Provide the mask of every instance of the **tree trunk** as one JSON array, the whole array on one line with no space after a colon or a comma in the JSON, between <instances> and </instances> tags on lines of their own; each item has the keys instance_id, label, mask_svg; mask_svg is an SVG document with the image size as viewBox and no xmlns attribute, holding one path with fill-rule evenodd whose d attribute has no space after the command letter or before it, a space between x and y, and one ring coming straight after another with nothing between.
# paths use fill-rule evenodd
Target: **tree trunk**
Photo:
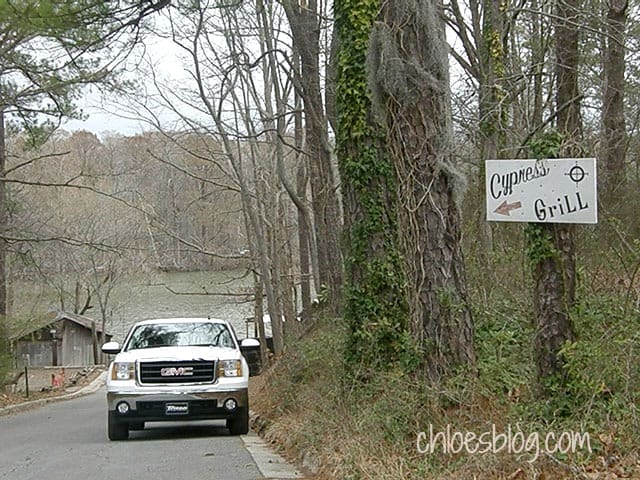
<instances>
[{"instance_id":1,"label":"tree trunk","mask_svg":"<svg viewBox=\"0 0 640 480\"><path fill-rule=\"evenodd\" d=\"M263 24L263 73L264 77L265 117L266 135L269 144L274 146L277 177L297 210L299 222L298 227L300 232L309 233L312 215L306 201L306 188L300 193L298 185L292 185L288 178L285 166L285 153L283 141L287 134L286 114L285 109L287 102L276 76L279 67L272 36L271 23L267 9L263 2L258 1L258 11ZM290 250L286 251L287 239L283 232L289 231L279 225L285 220L281 209L286 210L282 204L279 192L274 194L273 213L266 224L271 225L271 241L272 280L274 284L274 291L278 301L277 309L293 324L295 317L295 288L290 288L291 263ZM294 135L295 145L298 151L302 151L302 123L299 91L295 95L296 111L294 118L295 127ZM309 271L309 253L308 242L300 247L301 267L307 274ZM303 283L303 303L310 303L310 277L305 275L306 286ZM294 71L299 74L299 55L294 55ZM272 320L272 326L285 328L279 318ZM272 192L276 192L280 187L272 184ZM277 110L273 111L274 102Z\"/></svg>"},{"instance_id":2,"label":"tree trunk","mask_svg":"<svg viewBox=\"0 0 640 480\"><path fill-rule=\"evenodd\" d=\"M557 116L556 121L558 130L564 137L561 155L576 156L582 154L582 123L580 109L580 96L578 85L579 50L579 14L582 0L557 0L556 9L555 34L556 46L556 80L557 84L556 101Z\"/></svg>"},{"instance_id":3,"label":"tree trunk","mask_svg":"<svg viewBox=\"0 0 640 480\"><path fill-rule=\"evenodd\" d=\"M625 28L627 16L628 0L609 0L608 4L607 21L603 70L604 74L603 101L602 161L604 169L603 181L605 201L612 200L616 197L615 190L623 186L625 178L624 165L626 150L626 131L624 113L624 84L625 62Z\"/></svg>"},{"instance_id":4,"label":"tree trunk","mask_svg":"<svg viewBox=\"0 0 640 480\"><path fill-rule=\"evenodd\" d=\"M266 293L267 301L267 308L271 321L273 343L275 356L283 353L284 349L284 341L279 311L277 307L278 303L272 275L267 242L263 224L258 217L257 207L253 203L246 185L244 179L240 179L242 203L246 213L247 229L248 234L253 233L253 245L252 252L256 252L254 256L262 281Z\"/></svg>"},{"instance_id":5,"label":"tree trunk","mask_svg":"<svg viewBox=\"0 0 640 480\"><path fill-rule=\"evenodd\" d=\"M289 237L289 233L292 229L288 221L290 209L287 208L284 195L280 195L277 200L276 211L277 219L275 236L276 242L275 249L275 255L278 259L278 264L280 272L280 277L279 282L281 301L281 310L284 320L284 330L285 344L290 340L295 341L299 338L298 324L297 320L295 287L293 271L293 254Z\"/></svg>"},{"instance_id":6,"label":"tree trunk","mask_svg":"<svg viewBox=\"0 0 640 480\"><path fill-rule=\"evenodd\" d=\"M504 143L504 138L506 114L506 93L501 84L505 73L506 49L504 34L505 14L502 0L484 0L483 5L483 22L481 43L479 49L480 66L479 91L480 159L482 167L485 160L496 159L500 158L500 150ZM493 239L491 223L486 221L486 206L480 207L479 230L483 257L493 249ZM484 182L478 182L481 189L481 195L484 195ZM485 261L485 265L488 271L490 266Z\"/></svg>"},{"instance_id":7,"label":"tree trunk","mask_svg":"<svg viewBox=\"0 0 640 480\"><path fill-rule=\"evenodd\" d=\"M383 4L380 21L372 43L372 72L375 96L380 102L379 109L386 121L389 148L396 168L399 186L400 233L406 261L411 327L415 339L424 353L424 371L430 379L436 380L450 373L457 367L472 366L475 362L472 316L467 300L460 227L461 219L458 203L458 178L452 163L452 129L448 64L448 51L439 1L391 0Z\"/></svg>"},{"instance_id":8,"label":"tree trunk","mask_svg":"<svg viewBox=\"0 0 640 480\"><path fill-rule=\"evenodd\" d=\"M302 212L298 211L298 243L300 267L300 277L301 313L301 319L303 323L308 323L311 319L311 280L310 257L310 231L304 218ZM303 163L297 168L297 193L299 197L304 198L307 188L308 181Z\"/></svg>"},{"instance_id":9,"label":"tree trunk","mask_svg":"<svg viewBox=\"0 0 640 480\"><path fill-rule=\"evenodd\" d=\"M6 159L5 122L4 107L0 105L0 206L0 322L4 322L8 312L7 284L8 280L7 261L7 246L4 235L8 228L7 195L4 179L6 167Z\"/></svg>"},{"instance_id":10,"label":"tree trunk","mask_svg":"<svg viewBox=\"0 0 640 480\"><path fill-rule=\"evenodd\" d=\"M367 0L353 1L337 1L334 5L336 41L340 46L332 62L336 67L336 104L337 150L342 182L341 191L343 200L345 223L345 319L349 326L348 361L360 377L367 378L376 370L393 368L409 359L403 357L403 352L409 352L406 292L397 237L396 182L393 165L387 151L384 126L374 115L370 92L367 86L367 58L368 40L378 12L378 5Z\"/></svg>"},{"instance_id":11,"label":"tree trunk","mask_svg":"<svg viewBox=\"0 0 640 480\"><path fill-rule=\"evenodd\" d=\"M575 336L569 312L575 300L575 259L574 234L572 228L561 224L545 224L537 226L545 237L544 241L553 244L554 252L550 257L538 262L534 270L535 286L534 308L536 319L536 335L534 341L538 376L543 388L548 380L563 373L563 361L560 352L566 342L574 340Z\"/></svg>"},{"instance_id":12,"label":"tree trunk","mask_svg":"<svg viewBox=\"0 0 640 480\"><path fill-rule=\"evenodd\" d=\"M261 363L263 367L266 367L269 361L267 339L265 328L264 319L263 283L259 274L254 271L254 319L255 329L254 334L257 334L260 345Z\"/></svg>"},{"instance_id":13,"label":"tree trunk","mask_svg":"<svg viewBox=\"0 0 640 480\"><path fill-rule=\"evenodd\" d=\"M531 122L534 129L539 128L543 122L543 78L545 55L545 49L543 36L542 19L542 12L538 11L541 7L537 0L532 0L532 7L533 12L540 12L532 15L532 62L531 69L533 73L533 93L534 103Z\"/></svg>"},{"instance_id":14,"label":"tree trunk","mask_svg":"<svg viewBox=\"0 0 640 480\"><path fill-rule=\"evenodd\" d=\"M319 51L320 28L317 2L313 0L305 5L299 5L289 1L282 2L292 30L293 46L301 61L301 72L300 81L304 106L305 120L305 152L308 156L315 232L316 236L320 282L328 291L331 311L337 312L341 309L342 299L342 261L340 245L341 219L336 186L331 158L331 148L328 141L327 120L323 107L323 100L320 79Z\"/></svg>"},{"instance_id":15,"label":"tree trunk","mask_svg":"<svg viewBox=\"0 0 640 480\"><path fill-rule=\"evenodd\" d=\"M563 360L561 354L561 349L565 343L575 338L570 312L575 302L576 269L574 231L573 225L568 224L544 224L539 226L542 242L551 242L551 251L538 260L534 271L535 295L536 334L534 345L539 380L543 389L549 380L563 375ZM556 43L556 89L557 129L563 138L563 143L560 147L559 156L573 157L581 155L582 127L580 112L580 98L578 86L579 46L579 35L576 18L580 5L580 0L559 0L556 5L555 39Z\"/></svg>"},{"instance_id":16,"label":"tree trunk","mask_svg":"<svg viewBox=\"0 0 640 480\"><path fill-rule=\"evenodd\" d=\"M312 237L311 223L303 210L298 209L297 213L298 229L298 247L300 280L301 312L301 319L306 328L312 319L311 304L311 288L313 271L317 276L317 256L314 256L313 249L314 243ZM302 102L300 94L294 91L295 99L294 128L294 139L296 148L300 153L303 149L304 137L303 133ZM296 194L299 199L307 199L308 179L306 163L302 158L302 154L297 154L298 165L296 172ZM294 63L296 71L300 71L299 56L295 54ZM315 266L312 273L311 265Z\"/></svg>"}]
</instances>

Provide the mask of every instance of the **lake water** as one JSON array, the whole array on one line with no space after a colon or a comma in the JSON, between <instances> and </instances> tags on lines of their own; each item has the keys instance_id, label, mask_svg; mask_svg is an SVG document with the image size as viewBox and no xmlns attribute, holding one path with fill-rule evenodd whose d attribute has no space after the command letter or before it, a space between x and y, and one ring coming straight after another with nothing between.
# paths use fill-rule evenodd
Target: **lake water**
<instances>
[{"instance_id":1,"label":"lake water","mask_svg":"<svg viewBox=\"0 0 640 480\"><path fill-rule=\"evenodd\" d=\"M228 295L246 292L252 293L253 277L240 270L238 271L207 272L163 272L127 277L114 290L108 307L112 321L107 330L114 335L114 340L121 341L131 324L144 319L175 317L208 317L226 319L230 321L241 339L247 330L246 319L253 317L253 303L250 296L242 296ZM100 314L94 309L92 314L96 319Z\"/></svg>"},{"instance_id":2,"label":"lake water","mask_svg":"<svg viewBox=\"0 0 640 480\"><path fill-rule=\"evenodd\" d=\"M246 276L246 269L235 271L205 272L156 272L125 276L120 278L109 299L107 309L111 322L107 324L107 331L113 335L115 341L121 341L131 325L139 320L168 317L207 317L227 319L232 323L240 338L245 338L247 330L246 319L253 316L253 306L252 297L229 295L230 294L253 293L253 276ZM10 286L11 294L12 314L22 321L41 318L51 311L60 309L60 302L56 293L51 287L40 282L18 282ZM98 301L94 294L92 301L93 308L87 311L84 315L101 322L101 314ZM66 286L68 290L73 283L70 278ZM71 300L67 298L67 309Z\"/></svg>"}]
</instances>

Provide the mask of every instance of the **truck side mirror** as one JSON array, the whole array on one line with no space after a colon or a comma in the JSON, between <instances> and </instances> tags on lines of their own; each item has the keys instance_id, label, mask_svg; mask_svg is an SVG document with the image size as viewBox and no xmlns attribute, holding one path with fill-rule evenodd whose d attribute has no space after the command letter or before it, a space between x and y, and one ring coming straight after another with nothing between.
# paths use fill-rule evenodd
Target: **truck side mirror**
<instances>
[{"instance_id":1,"label":"truck side mirror","mask_svg":"<svg viewBox=\"0 0 640 480\"><path fill-rule=\"evenodd\" d=\"M254 376L259 375L262 368L260 346L260 342L254 338L246 338L240 341L240 350L249 365L249 375Z\"/></svg>"},{"instance_id":2,"label":"truck side mirror","mask_svg":"<svg viewBox=\"0 0 640 480\"><path fill-rule=\"evenodd\" d=\"M121 347L118 342L108 342L103 345L101 349L103 353L113 355L120 353L121 349Z\"/></svg>"}]
</instances>

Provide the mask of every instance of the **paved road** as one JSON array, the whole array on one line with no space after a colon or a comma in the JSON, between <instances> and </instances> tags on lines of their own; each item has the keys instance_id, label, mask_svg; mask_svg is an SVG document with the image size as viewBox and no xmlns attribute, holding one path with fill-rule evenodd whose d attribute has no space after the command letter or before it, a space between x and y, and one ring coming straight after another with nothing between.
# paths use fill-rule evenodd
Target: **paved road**
<instances>
[{"instance_id":1,"label":"paved road","mask_svg":"<svg viewBox=\"0 0 640 480\"><path fill-rule=\"evenodd\" d=\"M0 417L0 479L5 480L192 480L249 480L264 478L241 437L230 437L221 422L206 422L186 425L157 423L142 431L131 432L129 441L109 442L106 437L106 403L104 389L96 393L75 399L53 403L25 412Z\"/></svg>"}]
</instances>

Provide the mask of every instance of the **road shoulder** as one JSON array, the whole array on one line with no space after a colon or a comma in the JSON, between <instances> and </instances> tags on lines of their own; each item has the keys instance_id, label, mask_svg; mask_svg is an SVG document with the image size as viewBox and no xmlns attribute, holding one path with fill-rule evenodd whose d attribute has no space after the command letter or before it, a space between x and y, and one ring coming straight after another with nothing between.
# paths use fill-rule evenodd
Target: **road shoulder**
<instances>
[{"instance_id":1,"label":"road shoulder","mask_svg":"<svg viewBox=\"0 0 640 480\"><path fill-rule=\"evenodd\" d=\"M71 399L93 393L100 389L104 385L105 381L106 372L104 370L89 383L79 388L77 387L71 387L67 389L61 395L54 395L34 400L26 401L0 408L0 416L17 413L42 406L47 404L53 402Z\"/></svg>"},{"instance_id":2,"label":"road shoulder","mask_svg":"<svg viewBox=\"0 0 640 480\"><path fill-rule=\"evenodd\" d=\"M303 474L289 463L282 457L273 451L269 445L260 437L255 432L251 432L247 435L242 437L245 446L253 458L258 468L264 477L268 479L298 479L305 478Z\"/></svg>"}]
</instances>

